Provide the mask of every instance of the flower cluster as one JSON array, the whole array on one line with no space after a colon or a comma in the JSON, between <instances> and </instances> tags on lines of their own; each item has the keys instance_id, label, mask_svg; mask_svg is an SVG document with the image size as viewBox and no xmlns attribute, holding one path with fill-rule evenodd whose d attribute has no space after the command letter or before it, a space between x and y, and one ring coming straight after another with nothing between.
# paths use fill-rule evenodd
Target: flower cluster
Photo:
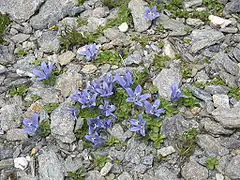
<instances>
[{"instance_id":1,"label":"flower cluster","mask_svg":"<svg viewBox=\"0 0 240 180\"><path fill-rule=\"evenodd\" d=\"M146 12L145 17L147 20L152 21L159 17L160 15L158 11L157 13L157 7L155 6L151 9L148 7L146 7L145 12Z\"/></svg>"},{"instance_id":2,"label":"flower cluster","mask_svg":"<svg viewBox=\"0 0 240 180\"><path fill-rule=\"evenodd\" d=\"M134 85L133 74L128 70L126 70L125 74L117 73L114 76L110 73L105 76L93 81L88 84L84 90L80 91L76 90L71 99L76 103L80 103L82 110L86 108L91 108L89 109L97 108L101 114L96 117L88 119L88 126L89 128L88 133L85 137L87 140L93 143L95 147L101 146L105 142L105 138L102 135L106 128L111 128L115 120L118 118L115 114L117 107L111 103L111 98L120 88L124 89L128 96L125 101L135 105L141 110L147 114L151 116L159 118L166 111L162 108L160 108L160 100L156 99L153 103L150 102L151 94L143 94L143 90L141 85L137 85L135 89L132 89L133 83ZM146 135L145 130L146 132L147 121L143 119L143 114L140 112L138 120L134 119L129 120L129 122L132 126L130 129L130 131L139 133L140 135L145 136ZM73 119L77 120L77 114L78 112L76 108L69 108L68 111L70 111L72 115ZM180 97L178 93L174 92L177 90L173 89L175 90L172 94L175 100Z\"/></svg>"},{"instance_id":3,"label":"flower cluster","mask_svg":"<svg viewBox=\"0 0 240 180\"><path fill-rule=\"evenodd\" d=\"M42 80L46 80L50 79L52 73L53 67L54 69L54 64L53 64L49 62L48 64L44 62L41 63L41 69L43 70L39 70L35 69L33 70L33 74L37 76L38 77L37 80L42 81Z\"/></svg>"},{"instance_id":4,"label":"flower cluster","mask_svg":"<svg viewBox=\"0 0 240 180\"><path fill-rule=\"evenodd\" d=\"M34 113L33 118L34 119L30 119L26 118L23 120L23 123L25 127L23 132L29 134L35 134L39 127L39 123L38 118L39 120L39 115L36 113Z\"/></svg>"},{"instance_id":5,"label":"flower cluster","mask_svg":"<svg viewBox=\"0 0 240 180\"><path fill-rule=\"evenodd\" d=\"M89 61L95 59L97 55L99 52L98 46L94 44L89 44L91 45L85 45L85 46L78 49L78 53L84 56L85 56L86 60Z\"/></svg>"}]
</instances>

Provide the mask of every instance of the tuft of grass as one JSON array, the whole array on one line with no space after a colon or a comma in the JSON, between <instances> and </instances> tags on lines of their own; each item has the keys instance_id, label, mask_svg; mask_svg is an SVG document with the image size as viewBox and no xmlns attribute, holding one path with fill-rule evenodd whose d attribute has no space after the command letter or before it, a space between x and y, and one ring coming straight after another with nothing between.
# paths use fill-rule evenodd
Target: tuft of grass
<instances>
[{"instance_id":1,"label":"tuft of grass","mask_svg":"<svg viewBox=\"0 0 240 180\"><path fill-rule=\"evenodd\" d=\"M209 157L206 161L207 168L211 170L214 170L219 163L219 160L215 157Z\"/></svg>"},{"instance_id":2,"label":"tuft of grass","mask_svg":"<svg viewBox=\"0 0 240 180\"><path fill-rule=\"evenodd\" d=\"M98 66L100 65L107 64L115 65L119 66L121 65L123 60L122 58L117 51L106 51L99 53L97 57L97 58L92 62Z\"/></svg>"},{"instance_id":3,"label":"tuft of grass","mask_svg":"<svg viewBox=\"0 0 240 180\"><path fill-rule=\"evenodd\" d=\"M134 73L133 71L134 83L132 87L135 88L136 88L137 85L141 85L144 86L144 85L149 79L149 71L148 69L144 69L144 71L138 72L135 71Z\"/></svg>"},{"instance_id":4,"label":"tuft of grass","mask_svg":"<svg viewBox=\"0 0 240 180\"><path fill-rule=\"evenodd\" d=\"M156 33L159 34L164 33L165 30L163 25L161 24L160 24L156 26Z\"/></svg>"},{"instance_id":5,"label":"tuft of grass","mask_svg":"<svg viewBox=\"0 0 240 180\"><path fill-rule=\"evenodd\" d=\"M27 55L27 52L23 50L19 50L17 54L19 57L22 57Z\"/></svg>"},{"instance_id":6,"label":"tuft of grass","mask_svg":"<svg viewBox=\"0 0 240 180\"><path fill-rule=\"evenodd\" d=\"M207 84L210 85L221 85L226 86L226 84L224 80L223 81L220 77L217 77L213 78L211 82Z\"/></svg>"},{"instance_id":7,"label":"tuft of grass","mask_svg":"<svg viewBox=\"0 0 240 180\"><path fill-rule=\"evenodd\" d=\"M167 63L170 59L170 57L168 56L164 56L156 55L153 60L153 66L159 71L160 71L165 68L165 67L166 61Z\"/></svg>"},{"instance_id":8,"label":"tuft of grass","mask_svg":"<svg viewBox=\"0 0 240 180\"><path fill-rule=\"evenodd\" d=\"M22 96L26 95L27 91L28 91L29 87L25 85L20 85L22 86L14 86L10 89L9 94L11 97L16 96Z\"/></svg>"},{"instance_id":9,"label":"tuft of grass","mask_svg":"<svg viewBox=\"0 0 240 180\"><path fill-rule=\"evenodd\" d=\"M94 161L94 165L100 168L103 168L108 161L109 163L110 159L106 156L97 156L95 160Z\"/></svg>"},{"instance_id":10,"label":"tuft of grass","mask_svg":"<svg viewBox=\"0 0 240 180\"><path fill-rule=\"evenodd\" d=\"M88 24L87 20L82 18L82 17L79 16L77 19L78 26L80 27Z\"/></svg>"},{"instance_id":11,"label":"tuft of grass","mask_svg":"<svg viewBox=\"0 0 240 180\"><path fill-rule=\"evenodd\" d=\"M47 113L51 113L53 111L57 108L59 107L59 103L50 103L52 104L48 104L43 107L43 108Z\"/></svg>"},{"instance_id":12,"label":"tuft of grass","mask_svg":"<svg viewBox=\"0 0 240 180\"><path fill-rule=\"evenodd\" d=\"M192 90L191 90L187 88L183 88L182 90L184 95L188 97L185 97L179 100L179 103L185 105L183 106L191 108L195 107L199 107L200 106L199 104L199 100L192 95Z\"/></svg>"},{"instance_id":13,"label":"tuft of grass","mask_svg":"<svg viewBox=\"0 0 240 180\"><path fill-rule=\"evenodd\" d=\"M80 6L84 4L83 3L86 1L84 0L78 0L78 4L76 5Z\"/></svg>"},{"instance_id":14,"label":"tuft of grass","mask_svg":"<svg viewBox=\"0 0 240 180\"><path fill-rule=\"evenodd\" d=\"M118 7L120 4L119 5L120 1L120 0L119 1L113 0L103 0L103 5L108 7L110 9Z\"/></svg>"},{"instance_id":15,"label":"tuft of grass","mask_svg":"<svg viewBox=\"0 0 240 180\"><path fill-rule=\"evenodd\" d=\"M224 5L215 0L203 0L203 5L209 10L211 14L221 16L223 12L224 6Z\"/></svg>"},{"instance_id":16,"label":"tuft of grass","mask_svg":"<svg viewBox=\"0 0 240 180\"><path fill-rule=\"evenodd\" d=\"M177 106L164 99L161 98L160 100L161 102L161 107L165 109L166 111L166 115L167 117L171 117L177 114L178 114L179 110L178 112Z\"/></svg>"},{"instance_id":17,"label":"tuft of grass","mask_svg":"<svg viewBox=\"0 0 240 180\"><path fill-rule=\"evenodd\" d=\"M161 40L158 44L158 48L160 49L164 47L165 43L162 41Z\"/></svg>"},{"instance_id":18,"label":"tuft of grass","mask_svg":"<svg viewBox=\"0 0 240 180\"><path fill-rule=\"evenodd\" d=\"M39 59L37 59L33 61L32 64L36 66L40 66L42 61Z\"/></svg>"},{"instance_id":19,"label":"tuft of grass","mask_svg":"<svg viewBox=\"0 0 240 180\"><path fill-rule=\"evenodd\" d=\"M182 157L184 157L188 158L194 153L197 143L196 144L197 138L197 130L194 128L193 128L189 130L183 134L180 140L180 143L179 147L177 147L179 155Z\"/></svg>"},{"instance_id":20,"label":"tuft of grass","mask_svg":"<svg viewBox=\"0 0 240 180\"><path fill-rule=\"evenodd\" d=\"M85 180L86 172L86 170L82 167L77 170L78 171L73 172L69 172L68 174L68 178L70 178L70 180Z\"/></svg>"},{"instance_id":21,"label":"tuft of grass","mask_svg":"<svg viewBox=\"0 0 240 180\"><path fill-rule=\"evenodd\" d=\"M140 44L141 44L142 47L146 47L147 44L148 46L148 38L146 37L141 37L140 35L140 37L136 35L130 38L134 41L136 41Z\"/></svg>"},{"instance_id":22,"label":"tuft of grass","mask_svg":"<svg viewBox=\"0 0 240 180\"><path fill-rule=\"evenodd\" d=\"M105 146L111 147L114 146L120 147L127 146L127 144L125 142L121 141L118 139L112 136L111 135L108 139L108 141L107 141Z\"/></svg>"},{"instance_id":23,"label":"tuft of grass","mask_svg":"<svg viewBox=\"0 0 240 180\"><path fill-rule=\"evenodd\" d=\"M2 14L0 12L0 44L4 44L4 42L5 42L3 38L3 34L5 33L6 29L9 25L11 22L11 21L8 15Z\"/></svg>"},{"instance_id":24,"label":"tuft of grass","mask_svg":"<svg viewBox=\"0 0 240 180\"><path fill-rule=\"evenodd\" d=\"M44 85L54 86L56 81L56 76L53 74L52 74L49 79L44 80L42 81Z\"/></svg>"},{"instance_id":25,"label":"tuft of grass","mask_svg":"<svg viewBox=\"0 0 240 180\"><path fill-rule=\"evenodd\" d=\"M42 137L46 137L50 135L51 133L50 123L47 119L47 121L42 122L40 126L39 133L40 136Z\"/></svg>"},{"instance_id":26,"label":"tuft of grass","mask_svg":"<svg viewBox=\"0 0 240 180\"><path fill-rule=\"evenodd\" d=\"M35 94L34 94L30 96L32 100L32 102L35 102L41 99L41 97L39 95Z\"/></svg>"},{"instance_id":27,"label":"tuft of grass","mask_svg":"<svg viewBox=\"0 0 240 180\"><path fill-rule=\"evenodd\" d=\"M240 100L240 88L235 87L231 87L229 90L229 92L232 96L233 97L237 100Z\"/></svg>"},{"instance_id":28,"label":"tuft of grass","mask_svg":"<svg viewBox=\"0 0 240 180\"><path fill-rule=\"evenodd\" d=\"M184 79L187 79L192 77L192 68L184 66L181 66L181 72Z\"/></svg>"}]
</instances>

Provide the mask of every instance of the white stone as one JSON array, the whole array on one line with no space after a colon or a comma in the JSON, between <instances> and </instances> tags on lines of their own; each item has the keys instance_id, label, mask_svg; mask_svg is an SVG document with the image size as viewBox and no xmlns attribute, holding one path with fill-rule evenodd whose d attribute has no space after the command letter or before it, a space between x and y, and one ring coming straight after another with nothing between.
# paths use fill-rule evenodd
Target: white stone
<instances>
[{"instance_id":1,"label":"white stone","mask_svg":"<svg viewBox=\"0 0 240 180\"><path fill-rule=\"evenodd\" d=\"M87 64L89 65L85 65L81 71L86 74L90 74L95 72L97 69L97 67L96 66L92 64Z\"/></svg>"},{"instance_id":2,"label":"white stone","mask_svg":"<svg viewBox=\"0 0 240 180\"><path fill-rule=\"evenodd\" d=\"M127 23L125 22L121 24L118 28L120 31L125 33L126 32L127 32L129 27Z\"/></svg>"},{"instance_id":3,"label":"white stone","mask_svg":"<svg viewBox=\"0 0 240 180\"><path fill-rule=\"evenodd\" d=\"M177 53L176 52L176 51L172 45L168 40L164 40L163 54L166 56L168 56L172 59L174 59Z\"/></svg>"},{"instance_id":4,"label":"white stone","mask_svg":"<svg viewBox=\"0 0 240 180\"><path fill-rule=\"evenodd\" d=\"M220 17L212 15L210 15L208 19L209 19L212 24L216 26L221 26L219 27L224 28L233 22L230 20L224 19Z\"/></svg>"},{"instance_id":5,"label":"white stone","mask_svg":"<svg viewBox=\"0 0 240 180\"><path fill-rule=\"evenodd\" d=\"M216 173L216 180L224 180L224 176L222 174Z\"/></svg>"},{"instance_id":6,"label":"white stone","mask_svg":"<svg viewBox=\"0 0 240 180\"><path fill-rule=\"evenodd\" d=\"M101 176L106 176L110 171L113 166L113 164L109 162L107 162L103 168L102 168L100 172Z\"/></svg>"},{"instance_id":7,"label":"white stone","mask_svg":"<svg viewBox=\"0 0 240 180\"><path fill-rule=\"evenodd\" d=\"M229 97L227 95L223 94L214 94L213 97L214 106L217 108L230 108L229 101Z\"/></svg>"},{"instance_id":8,"label":"white stone","mask_svg":"<svg viewBox=\"0 0 240 180\"><path fill-rule=\"evenodd\" d=\"M164 157L174 153L175 152L176 152L173 146L170 146L162 148L157 151L158 155L162 155Z\"/></svg>"},{"instance_id":9,"label":"white stone","mask_svg":"<svg viewBox=\"0 0 240 180\"><path fill-rule=\"evenodd\" d=\"M15 158L14 161L14 167L22 170L26 169L28 165L28 162L26 158L24 157L17 157L19 158Z\"/></svg>"},{"instance_id":10,"label":"white stone","mask_svg":"<svg viewBox=\"0 0 240 180\"><path fill-rule=\"evenodd\" d=\"M61 65L65 65L69 63L74 59L75 55L76 54L71 51L67 51L62 54L58 56L59 60L59 61Z\"/></svg>"}]
</instances>

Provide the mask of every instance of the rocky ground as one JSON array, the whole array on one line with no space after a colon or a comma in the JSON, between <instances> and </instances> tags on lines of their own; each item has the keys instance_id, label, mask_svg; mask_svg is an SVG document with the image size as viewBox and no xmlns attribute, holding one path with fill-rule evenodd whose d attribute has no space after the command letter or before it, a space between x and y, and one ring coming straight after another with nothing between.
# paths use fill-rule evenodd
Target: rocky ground
<instances>
[{"instance_id":1,"label":"rocky ground","mask_svg":"<svg viewBox=\"0 0 240 180\"><path fill-rule=\"evenodd\" d=\"M0 0L0 87L0 179L43 180L81 179L92 180L142 180L180 180L240 180L240 88L239 72L240 52L240 0L155 0L125 0L121 1L107 0L34 0ZM149 127L145 137L130 131L129 112L133 117L139 109L131 111L125 102L124 95L115 95L118 109L115 113L119 116L112 128L107 130L104 146L96 148L83 137L88 134L87 124L88 118L92 116L92 112L80 113L76 121L65 108L72 104L70 97L76 89L82 90L90 80L97 79L107 73L125 72L126 68L133 73L135 85L142 84L145 93L151 93L153 98L161 98L161 106L166 112L160 117L147 122ZM43 61L55 63L53 78L48 82L38 81L33 73ZM40 115L40 125L38 133L31 135L24 133L23 118L32 118L34 111ZM77 50L84 45L94 43L100 46L100 51L95 60L87 61ZM179 85L185 97L175 104L170 101L172 84ZM156 4L160 17L151 22L144 17L146 7L152 7Z\"/></svg>"}]
</instances>

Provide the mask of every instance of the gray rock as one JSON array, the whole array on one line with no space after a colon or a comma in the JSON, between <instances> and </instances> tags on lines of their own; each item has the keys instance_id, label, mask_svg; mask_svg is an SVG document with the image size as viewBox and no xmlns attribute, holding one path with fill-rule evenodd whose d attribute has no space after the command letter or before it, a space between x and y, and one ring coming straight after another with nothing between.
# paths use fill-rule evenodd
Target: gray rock
<instances>
[{"instance_id":1,"label":"gray rock","mask_svg":"<svg viewBox=\"0 0 240 180\"><path fill-rule=\"evenodd\" d=\"M74 172L80 168L81 167L83 163L81 158L75 157L77 158L73 158L70 156L68 156L65 161L64 163L65 167L65 171L68 172Z\"/></svg>"},{"instance_id":2,"label":"gray rock","mask_svg":"<svg viewBox=\"0 0 240 180\"><path fill-rule=\"evenodd\" d=\"M176 19L171 19L167 16L163 14L161 14L159 18L157 20L156 24L159 25L161 24L164 28L164 29L171 30L170 34L168 35L173 36L183 36L187 34L187 31L186 33L185 28L190 28L189 26L185 25L184 25L182 21L174 20Z\"/></svg>"},{"instance_id":3,"label":"gray rock","mask_svg":"<svg viewBox=\"0 0 240 180\"><path fill-rule=\"evenodd\" d=\"M227 165L226 170L226 174L233 180L235 180L240 179L240 173L239 169L240 161L240 155L236 155L238 156L233 157L229 164Z\"/></svg>"},{"instance_id":4,"label":"gray rock","mask_svg":"<svg viewBox=\"0 0 240 180\"><path fill-rule=\"evenodd\" d=\"M57 32L55 31L46 31L44 32L43 32L41 37L38 39L38 43L40 47L40 50L47 53L58 52L60 48L60 44L59 40L57 36Z\"/></svg>"},{"instance_id":5,"label":"gray rock","mask_svg":"<svg viewBox=\"0 0 240 180\"><path fill-rule=\"evenodd\" d=\"M43 104L47 104L56 103L62 102L62 97L60 92L55 89L50 87L45 87L47 88L42 87L41 85L36 83L37 84L33 84L29 89L28 93L31 94L35 94L41 97L41 101Z\"/></svg>"},{"instance_id":6,"label":"gray rock","mask_svg":"<svg viewBox=\"0 0 240 180\"><path fill-rule=\"evenodd\" d=\"M32 63L34 62L35 58L35 56L30 55L25 57L24 58L19 60L14 64L14 68L15 68L18 75L23 76L33 77L35 76L32 72L33 69L35 69L35 67Z\"/></svg>"},{"instance_id":7,"label":"gray rock","mask_svg":"<svg viewBox=\"0 0 240 180\"><path fill-rule=\"evenodd\" d=\"M145 172L147 169L146 165L140 164L139 164L134 167L134 171L142 174L145 173Z\"/></svg>"},{"instance_id":8,"label":"gray rock","mask_svg":"<svg viewBox=\"0 0 240 180\"><path fill-rule=\"evenodd\" d=\"M124 133L123 129L120 124L116 124L111 128L113 129L109 129L109 133L114 137L120 140L124 140Z\"/></svg>"},{"instance_id":9,"label":"gray rock","mask_svg":"<svg viewBox=\"0 0 240 180\"><path fill-rule=\"evenodd\" d=\"M64 180L64 174L62 164L60 160L58 158L55 152L53 151L43 151L43 154L42 154L38 156L39 170L39 179L42 180Z\"/></svg>"},{"instance_id":10,"label":"gray rock","mask_svg":"<svg viewBox=\"0 0 240 180\"><path fill-rule=\"evenodd\" d=\"M20 126L22 121L23 115L22 109L18 106L20 105L10 104L12 105L7 105L1 108L0 111L0 126L3 131L6 131L10 129L16 128Z\"/></svg>"},{"instance_id":11,"label":"gray rock","mask_svg":"<svg viewBox=\"0 0 240 180\"><path fill-rule=\"evenodd\" d=\"M182 172L181 173L183 177L187 180L206 180L208 177L208 170L204 167L200 165L196 162L191 161L186 163L185 163L182 169Z\"/></svg>"},{"instance_id":12,"label":"gray rock","mask_svg":"<svg viewBox=\"0 0 240 180\"><path fill-rule=\"evenodd\" d=\"M105 37L106 37L111 40L120 39L126 39L126 35L122 32L120 32L118 28L112 27L114 28L109 28L103 31Z\"/></svg>"},{"instance_id":13,"label":"gray rock","mask_svg":"<svg viewBox=\"0 0 240 180\"><path fill-rule=\"evenodd\" d=\"M239 74L239 68L238 64L232 61L228 56L228 55L223 52L221 52L217 54L213 57L213 61L211 63L211 67L215 70L224 70L229 73L236 76Z\"/></svg>"},{"instance_id":14,"label":"gray rock","mask_svg":"<svg viewBox=\"0 0 240 180\"><path fill-rule=\"evenodd\" d=\"M158 150L157 153L159 155L163 156L164 157L174 153L175 152L176 152L173 146L167 146L169 147L164 147Z\"/></svg>"},{"instance_id":15,"label":"gray rock","mask_svg":"<svg viewBox=\"0 0 240 180\"><path fill-rule=\"evenodd\" d=\"M61 65L65 65L69 63L74 59L75 55L76 54L71 51L67 51L65 52L60 55L59 54L58 60L59 58L59 62Z\"/></svg>"},{"instance_id":16,"label":"gray rock","mask_svg":"<svg viewBox=\"0 0 240 180\"><path fill-rule=\"evenodd\" d=\"M229 153L229 150L222 146L221 145L219 141L220 139L212 137L212 136L205 134L201 134L197 136L197 143L199 146L201 148L209 154L209 155L213 153L221 156L225 155Z\"/></svg>"},{"instance_id":17,"label":"gray rock","mask_svg":"<svg viewBox=\"0 0 240 180\"><path fill-rule=\"evenodd\" d=\"M171 95L171 86L174 84L180 85L181 80L182 78L181 74L177 68L172 68L168 69L163 69L157 76L153 81L153 85L157 87L158 88L159 96L165 98L170 99Z\"/></svg>"},{"instance_id":18,"label":"gray rock","mask_svg":"<svg viewBox=\"0 0 240 180\"><path fill-rule=\"evenodd\" d=\"M240 107L233 107L235 108L228 109L224 109L220 108L216 109L212 112L212 114L216 120L222 124L225 128L240 128Z\"/></svg>"},{"instance_id":19,"label":"gray rock","mask_svg":"<svg viewBox=\"0 0 240 180\"><path fill-rule=\"evenodd\" d=\"M13 157L13 153L15 151L11 148L7 147L8 148L2 147L0 145L0 159L2 160L8 158L12 158Z\"/></svg>"},{"instance_id":20,"label":"gray rock","mask_svg":"<svg viewBox=\"0 0 240 180\"><path fill-rule=\"evenodd\" d=\"M155 171L155 173L154 177L159 180L167 180L165 179L174 180L178 180L177 175L177 174L173 172L166 167L162 166L158 167Z\"/></svg>"},{"instance_id":21,"label":"gray rock","mask_svg":"<svg viewBox=\"0 0 240 180\"><path fill-rule=\"evenodd\" d=\"M86 176L85 180L105 180L105 178L101 176L99 172L95 170L91 170L93 171L89 171Z\"/></svg>"},{"instance_id":22,"label":"gray rock","mask_svg":"<svg viewBox=\"0 0 240 180\"><path fill-rule=\"evenodd\" d=\"M215 122L208 118L203 119L201 120L201 124L206 131L212 134L220 135L223 134L223 135L226 134L226 135L228 134L232 134L233 132L233 131L228 129L224 129L219 123Z\"/></svg>"},{"instance_id":23,"label":"gray rock","mask_svg":"<svg viewBox=\"0 0 240 180\"><path fill-rule=\"evenodd\" d=\"M113 164L109 162L107 162L101 170L100 172L101 176L105 176L109 173L113 166Z\"/></svg>"},{"instance_id":24,"label":"gray rock","mask_svg":"<svg viewBox=\"0 0 240 180\"><path fill-rule=\"evenodd\" d=\"M46 0L21 0L17 1L13 0L9 0L7 1L0 1L0 12L4 13L8 13L13 20L18 21L25 21L29 19L38 9L45 1Z\"/></svg>"},{"instance_id":25,"label":"gray rock","mask_svg":"<svg viewBox=\"0 0 240 180\"><path fill-rule=\"evenodd\" d=\"M202 0L193 0L185 2L184 3L184 8L189 8L193 6L201 6L202 4Z\"/></svg>"},{"instance_id":26,"label":"gray rock","mask_svg":"<svg viewBox=\"0 0 240 180\"><path fill-rule=\"evenodd\" d=\"M227 4L226 5L224 9L226 11L232 13L239 13L240 11L240 4L238 0L233 0Z\"/></svg>"},{"instance_id":27,"label":"gray rock","mask_svg":"<svg viewBox=\"0 0 240 180\"><path fill-rule=\"evenodd\" d=\"M223 94L214 94L213 97L214 106L217 108L224 108L228 109L230 108L229 101L229 97L227 95Z\"/></svg>"},{"instance_id":28,"label":"gray rock","mask_svg":"<svg viewBox=\"0 0 240 180\"><path fill-rule=\"evenodd\" d=\"M86 74L91 74L94 73L98 68L94 65L92 64L88 64L84 66L81 71Z\"/></svg>"},{"instance_id":29,"label":"gray rock","mask_svg":"<svg viewBox=\"0 0 240 180\"><path fill-rule=\"evenodd\" d=\"M200 30L193 30L190 36L191 36L192 39L191 44L192 42L191 51L194 53L196 53L202 49L210 46L220 42L224 39L224 37L223 33L216 30L210 29L204 29Z\"/></svg>"},{"instance_id":30,"label":"gray rock","mask_svg":"<svg viewBox=\"0 0 240 180\"><path fill-rule=\"evenodd\" d=\"M1 64L0 67L0 74L1 74L5 73L7 69L3 66ZM1 83L0 82L0 84L1 84Z\"/></svg>"},{"instance_id":31,"label":"gray rock","mask_svg":"<svg viewBox=\"0 0 240 180\"><path fill-rule=\"evenodd\" d=\"M142 158L142 162L144 165L148 165L152 166L153 162L153 155L147 155L149 156L145 156Z\"/></svg>"},{"instance_id":32,"label":"gray rock","mask_svg":"<svg viewBox=\"0 0 240 180\"><path fill-rule=\"evenodd\" d=\"M7 64L13 64L15 60L15 58L13 54L13 50L9 47L11 46L0 46L0 64L4 65Z\"/></svg>"},{"instance_id":33,"label":"gray rock","mask_svg":"<svg viewBox=\"0 0 240 180\"><path fill-rule=\"evenodd\" d=\"M204 24L204 22L202 20L198 19L188 18L187 20L186 18L186 23L191 26L200 26Z\"/></svg>"},{"instance_id":34,"label":"gray rock","mask_svg":"<svg viewBox=\"0 0 240 180\"><path fill-rule=\"evenodd\" d=\"M198 72L194 78L196 81L196 82L204 84L206 84L206 83L209 79L209 78L205 71L201 70L203 71Z\"/></svg>"},{"instance_id":35,"label":"gray rock","mask_svg":"<svg viewBox=\"0 0 240 180\"><path fill-rule=\"evenodd\" d=\"M204 90L199 88L195 88L192 92L194 96L206 102L209 101L213 100L212 99L212 96Z\"/></svg>"},{"instance_id":36,"label":"gray rock","mask_svg":"<svg viewBox=\"0 0 240 180\"><path fill-rule=\"evenodd\" d=\"M27 40L28 38L29 40L30 35L26 34L25 34L20 33L16 35L11 38L12 39L14 43L21 43Z\"/></svg>"},{"instance_id":37,"label":"gray rock","mask_svg":"<svg viewBox=\"0 0 240 180\"><path fill-rule=\"evenodd\" d=\"M233 34L238 32L238 28L236 27L224 27L226 28L221 28L220 31L224 33L232 33Z\"/></svg>"},{"instance_id":38,"label":"gray rock","mask_svg":"<svg viewBox=\"0 0 240 180\"><path fill-rule=\"evenodd\" d=\"M8 130L6 135L6 139L10 141L18 141L27 140L28 137L26 133L23 132L23 129L11 129L9 130Z\"/></svg>"},{"instance_id":39,"label":"gray rock","mask_svg":"<svg viewBox=\"0 0 240 180\"><path fill-rule=\"evenodd\" d=\"M120 175L117 179L118 180L133 180L133 179L128 172L124 172L121 174Z\"/></svg>"},{"instance_id":40,"label":"gray rock","mask_svg":"<svg viewBox=\"0 0 240 180\"><path fill-rule=\"evenodd\" d=\"M100 27L103 27L107 25L107 19L105 18L99 18L93 17L89 17L87 21L88 23L88 25L86 26L83 26L82 29L80 26L80 30L81 28L83 31L94 32ZM84 28L84 27L85 27L85 31Z\"/></svg>"},{"instance_id":41,"label":"gray rock","mask_svg":"<svg viewBox=\"0 0 240 180\"><path fill-rule=\"evenodd\" d=\"M75 123L72 117L70 112L66 110L67 106L68 106L67 103L62 103L57 109L52 112L51 117L51 134L57 139L63 142L64 143L71 143L76 140L76 138L73 132Z\"/></svg>"},{"instance_id":42,"label":"gray rock","mask_svg":"<svg viewBox=\"0 0 240 180\"><path fill-rule=\"evenodd\" d=\"M129 65L133 64L137 64L137 65L141 63L143 60L143 53L140 51L134 51L132 55L131 53L124 61L124 64Z\"/></svg>"},{"instance_id":43,"label":"gray rock","mask_svg":"<svg viewBox=\"0 0 240 180\"><path fill-rule=\"evenodd\" d=\"M209 93L213 95L216 94L227 94L229 90L228 89L226 86L218 85L209 85L211 86L207 86L204 90Z\"/></svg>"},{"instance_id":44,"label":"gray rock","mask_svg":"<svg viewBox=\"0 0 240 180\"><path fill-rule=\"evenodd\" d=\"M47 0L41 8L38 14L34 16L30 19L30 23L34 29L41 29L48 28L58 23L58 21L68 15L72 15L75 13L79 13L84 10L83 9L82 7L75 7L78 1L70 0L66 2L65 0Z\"/></svg>"},{"instance_id":45,"label":"gray rock","mask_svg":"<svg viewBox=\"0 0 240 180\"><path fill-rule=\"evenodd\" d=\"M109 152L109 156L113 158L117 159L121 161L124 159L124 152L116 150L115 148L110 148Z\"/></svg>"},{"instance_id":46,"label":"gray rock","mask_svg":"<svg viewBox=\"0 0 240 180\"><path fill-rule=\"evenodd\" d=\"M81 87L83 83L82 82L82 75L76 72L67 72L59 76L56 82L56 86L55 87L61 91L61 93L64 97L68 97L69 96L71 92L73 92Z\"/></svg>"},{"instance_id":47,"label":"gray rock","mask_svg":"<svg viewBox=\"0 0 240 180\"><path fill-rule=\"evenodd\" d=\"M240 62L240 43L233 49L232 53L235 59L239 62Z\"/></svg>"},{"instance_id":48,"label":"gray rock","mask_svg":"<svg viewBox=\"0 0 240 180\"><path fill-rule=\"evenodd\" d=\"M134 29L138 32L142 32L147 30L151 25L151 21L147 21L145 17L145 8L148 4L145 1L141 0L131 0L128 5L128 7L131 11L132 17L133 17Z\"/></svg>"},{"instance_id":49,"label":"gray rock","mask_svg":"<svg viewBox=\"0 0 240 180\"><path fill-rule=\"evenodd\" d=\"M95 17L99 18L103 18L107 16L108 16L109 12L109 11L108 7L104 6L106 7L96 7L92 12L92 16Z\"/></svg>"},{"instance_id":50,"label":"gray rock","mask_svg":"<svg viewBox=\"0 0 240 180\"><path fill-rule=\"evenodd\" d=\"M7 168L13 167L14 163L13 159L11 158L3 160L0 161L0 170Z\"/></svg>"}]
</instances>

